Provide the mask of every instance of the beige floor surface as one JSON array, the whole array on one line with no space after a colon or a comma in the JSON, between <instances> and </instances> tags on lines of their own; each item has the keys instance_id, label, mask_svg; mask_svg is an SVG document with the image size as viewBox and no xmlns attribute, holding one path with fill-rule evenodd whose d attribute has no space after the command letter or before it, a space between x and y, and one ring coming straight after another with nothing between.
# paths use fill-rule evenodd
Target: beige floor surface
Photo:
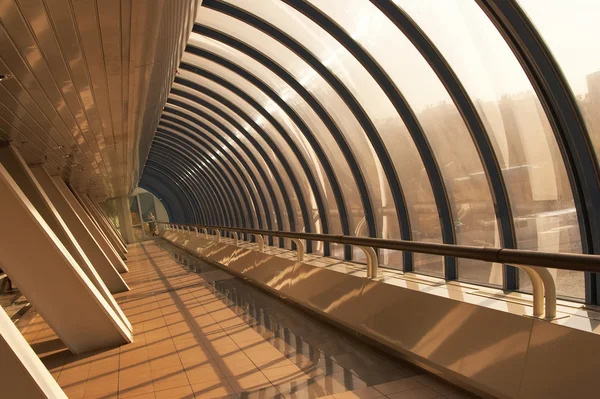
<instances>
[{"instance_id":1,"label":"beige floor surface","mask_svg":"<svg viewBox=\"0 0 600 399\"><path fill-rule=\"evenodd\" d=\"M130 292L116 295L117 300L134 327L134 343L119 347L76 356L72 355L43 320L38 316L24 329L24 335L70 399L152 398L157 399L195 398L206 399L226 397L235 398L313 398L319 395L303 386L311 377L255 331L202 284L204 280L200 275L188 272L153 241L130 246L127 263L130 271L123 276L131 288ZM343 388L328 398L341 399L371 399L387 397L391 399L461 398L466 396L450 386L428 376L423 375L343 393Z\"/></svg>"}]
</instances>

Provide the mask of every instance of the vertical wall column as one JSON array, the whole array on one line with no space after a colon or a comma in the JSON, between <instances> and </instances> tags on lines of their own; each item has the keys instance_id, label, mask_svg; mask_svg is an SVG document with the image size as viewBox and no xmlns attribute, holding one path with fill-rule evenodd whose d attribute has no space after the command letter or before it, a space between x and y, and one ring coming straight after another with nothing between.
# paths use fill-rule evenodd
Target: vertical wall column
<instances>
[{"instance_id":1,"label":"vertical wall column","mask_svg":"<svg viewBox=\"0 0 600 399\"><path fill-rule=\"evenodd\" d=\"M111 235L111 232L107 226L104 226L102 218L97 213L93 206L85 195L73 191L74 196L79 202L83 208L87 213L92 221L105 238L110 244L121 258L122 260L126 260L126 249L119 240Z\"/></svg>"},{"instance_id":2,"label":"vertical wall column","mask_svg":"<svg viewBox=\"0 0 600 399\"><path fill-rule=\"evenodd\" d=\"M94 215L96 215L100 223L105 229L105 233L111 237L115 247L118 247L125 255L128 251L127 247L126 245L118 233L116 229L112 223L105 214L100 208L99 205L88 196L86 195L82 195L85 199L89 205L90 209Z\"/></svg>"},{"instance_id":3,"label":"vertical wall column","mask_svg":"<svg viewBox=\"0 0 600 399\"><path fill-rule=\"evenodd\" d=\"M115 198L115 202L118 216L120 221L120 228L122 236L125 238L126 242L131 244L135 242L130 212L129 213L130 206L128 197L119 197Z\"/></svg>"},{"instance_id":4,"label":"vertical wall column","mask_svg":"<svg viewBox=\"0 0 600 399\"><path fill-rule=\"evenodd\" d=\"M77 199L59 175L52 178L54 182L71 207L73 208L77 215L102 249L115 268L120 274L128 271L127 267L108 240L107 240Z\"/></svg>"},{"instance_id":5,"label":"vertical wall column","mask_svg":"<svg viewBox=\"0 0 600 399\"><path fill-rule=\"evenodd\" d=\"M4 311L0 308L0 360L0 387L3 397L12 398L44 399L48 398L67 399L63 391L50 373Z\"/></svg>"},{"instance_id":6,"label":"vertical wall column","mask_svg":"<svg viewBox=\"0 0 600 399\"><path fill-rule=\"evenodd\" d=\"M112 245L117 251L123 260L127 260L127 247L121 242L104 217L96 207L91 199L86 195L75 192L75 196L87 211L93 221L95 221L99 228L109 240Z\"/></svg>"},{"instance_id":7,"label":"vertical wall column","mask_svg":"<svg viewBox=\"0 0 600 399\"><path fill-rule=\"evenodd\" d=\"M91 200L91 197L90 200L97 210L98 212L106 222L115 236L124 248L126 253L128 252L127 248L127 244L123 238L115 223L111 219L102 208L99 203Z\"/></svg>"},{"instance_id":8,"label":"vertical wall column","mask_svg":"<svg viewBox=\"0 0 600 399\"><path fill-rule=\"evenodd\" d=\"M22 191L66 249L99 291L113 306L116 310L121 311L111 294L112 293L127 291L128 287L111 264L110 270L104 270L101 263L97 265L103 273L106 280L100 276L96 267L88 256L88 253L84 250L63 218L61 211L56 208L54 203L20 155L15 149L9 146L5 146L0 149L0 161L10 175L17 183ZM81 241L85 246L89 243Z\"/></svg>"},{"instance_id":9,"label":"vertical wall column","mask_svg":"<svg viewBox=\"0 0 600 399\"><path fill-rule=\"evenodd\" d=\"M0 165L0 217L2 223L0 230L0 262L6 272L67 347L75 354L102 348L124 344L132 341L131 331L103 297L43 218L4 167Z\"/></svg>"},{"instance_id":10,"label":"vertical wall column","mask_svg":"<svg viewBox=\"0 0 600 399\"><path fill-rule=\"evenodd\" d=\"M31 168L32 173L48 197L79 244L104 283L112 294L129 290L129 288L119 273L115 268L103 250L61 192L52 179L40 164Z\"/></svg>"}]
</instances>

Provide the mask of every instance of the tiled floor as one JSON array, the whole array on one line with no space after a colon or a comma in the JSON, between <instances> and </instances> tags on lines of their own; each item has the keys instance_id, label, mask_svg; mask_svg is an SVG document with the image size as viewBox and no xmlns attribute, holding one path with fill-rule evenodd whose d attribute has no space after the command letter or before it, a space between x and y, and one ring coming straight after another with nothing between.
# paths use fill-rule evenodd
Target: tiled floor
<instances>
[{"instance_id":1,"label":"tiled floor","mask_svg":"<svg viewBox=\"0 0 600 399\"><path fill-rule=\"evenodd\" d=\"M469 396L407 364L388 358L301 314L228 274L202 262L168 243L158 240L131 246L128 253L130 273L123 275L132 291L115 296L134 327L135 343L74 357L38 315L26 328L23 333L70 398L156 398L268 398L275 397L288 399L325 397L337 399L370 399L387 397L392 399L465 398Z\"/></svg>"}]
</instances>

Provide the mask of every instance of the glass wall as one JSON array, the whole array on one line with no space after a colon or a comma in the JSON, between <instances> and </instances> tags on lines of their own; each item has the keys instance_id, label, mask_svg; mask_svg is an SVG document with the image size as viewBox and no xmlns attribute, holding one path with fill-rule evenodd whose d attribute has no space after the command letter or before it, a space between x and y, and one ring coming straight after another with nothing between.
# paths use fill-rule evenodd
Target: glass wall
<instances>
[{"instance_id":1,"label":"glass wall","mask_svg":"<svg viewBox=\"0 0 600 399\"><path fill-rule=\"evenodd\" d=\"M301 3L266 0L225 0L205 4L200 11L162 120L160 140L178 139L172 150L183 155L177 162L195 175L192 190L202 190L204 178L239 181L242 185L226 189L240 204L228 204L245 212L247 201L265 229L270 219L272 229L292 230L288 215L301 232L307 214L312 231L321 232L320 208L327 213L329 233L398 239L410 236L411 240L496 248L512 245L518 249L549 252L582 252L579 220L569 175L564 158L577 156L558 146L557 134L527 74L496 27L474 0L392 0L392 8L420 29L409 31L381 11L380 3L364 0L309 0ZM551 49L573 91L597 155L600 147L600 56L594 50L600 42L600 5L590 0L517 0ZM503 265L460 259L457 263L457 279L493 286L517 284L523 292L531 289L528 277L522 273L512 279L503 272ZM552 270L560 296L584 299L584 273ZM152 201L137 194L131 203L132 218L142 240L152 232L147 228ZM451 268L438 256L414 254L413 272L441 276ZM380 265L398 269L407 268L402 252L380 251ZM209 202L198 205L205 214L220 212L220 207ZM332 246L334 257L346 257L343 246ZM353 261L365 261L358 248L351 256ZM434 46L433 53L425 53L423 43ZM202 198L201 192L189 194L191 198Z\"/></svg>"},{"instance_id":2,"label":"glass wall","mask_svg":"<svg viewBox=\"0 0 600 399\"><path fill-rule=\"evenodd\" d=\"M142 241L158 235L159 225L155 222L160 221L169 222L169 219L166 210L158 198L152 194L141 188L137 188L129 199L130 201L130 214L134 236L137 241Z\"/></svg>"},{"instance_id":3,"label":"glass wall","mask_svg":"<svg viewBox=\"0 0 600 399\"><path fill-rule=\"evenodd\" d=\"M496 156L501 166L512 209L518 249L552 252L581 252L581 243L572 192L563 161L552 129L528 78L503 38L476 3L459 0L449 0L442 2L431 0L393 0L412 17L432 40L447 60L472 98L492 140ZM553 272L557 280L559 293L567 296L584 297L583 272ZM520 288L530 291L530 282L524 273L520 273Z\"/></svg>"}]
</instances>

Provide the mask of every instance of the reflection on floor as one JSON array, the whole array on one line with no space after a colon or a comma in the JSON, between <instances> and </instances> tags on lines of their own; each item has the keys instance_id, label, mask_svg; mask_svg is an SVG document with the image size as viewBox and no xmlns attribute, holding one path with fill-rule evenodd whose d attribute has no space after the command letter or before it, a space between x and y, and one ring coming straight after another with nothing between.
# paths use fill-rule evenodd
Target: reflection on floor
<instances>
[{"instance_id":1,"label":"reflection on floor","mask_svg":"<svg viewBox=\"0 0 600 399\"><path fill-rule=\"evenodd\" d=\"M31 306L29 302L15 286L13 285L12 289L9 289L9 285L5 274L0 273L0 306L17 326L20 326L29 322L32 312L29 312Z\"/></svg>"},{"instance_id":2,"label":"reflection on floor","mask_svg":"<svg viewBox=\"0 0 600 399\"><path fill-rule=\"evenodd\" d=\"M164 241L156 240L130 246L128 264L130 271L124 276L132 291L117 295L117 300L134 326L135 342L125 346L77 356L72 356L39 316L24 329L24 335L70 398L168 398L301 398L332 397L336 399L413 398L465 398L469 396L411 366L386 357L299 313L231 275L204 263Z\"/></svg>"}]
</instances>

